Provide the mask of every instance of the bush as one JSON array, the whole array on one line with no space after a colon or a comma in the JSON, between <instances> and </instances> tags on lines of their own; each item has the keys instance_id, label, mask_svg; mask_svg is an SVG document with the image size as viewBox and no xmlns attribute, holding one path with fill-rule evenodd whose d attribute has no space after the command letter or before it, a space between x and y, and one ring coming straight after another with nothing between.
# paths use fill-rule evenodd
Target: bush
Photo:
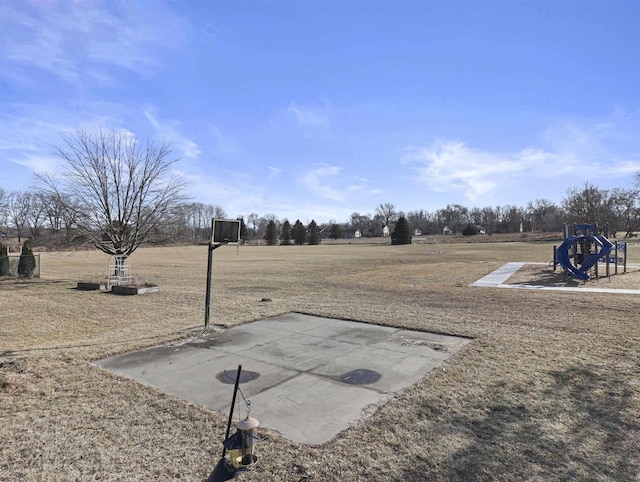
<instances>
[{"instance_id":1,"label":"bush","mask_svg":"<svg viewBox=\"0 0 640 482\"><path fill-rule=\"evenodd\" d=\"M462 232L463 237L464 236L468 236L477 235L480 233L480 229L476 226L471 224L468 224Z\"/></svg>"},{"instance_id":2,"label":"bush","mask_svg":"<svg viewBox=\"0 0 640 482\"><path fill-rule=\"evenodd\" d=\"M7 248L4 244L0 243L0 276L10 276L10 263Z\"/></svg>"},{"instance_id":3,"label":"bush","mask_svg":"<svg viewBox=\"0 0 640 482\"><path fill-rule=\"evenodd\" d=\"M21 254L18 266L18 275L21 277L25 277L29 278L33 276L36 268L36 262L29 242L25 241L22 248L22 254Z\"/></svg>"}]
</instances>

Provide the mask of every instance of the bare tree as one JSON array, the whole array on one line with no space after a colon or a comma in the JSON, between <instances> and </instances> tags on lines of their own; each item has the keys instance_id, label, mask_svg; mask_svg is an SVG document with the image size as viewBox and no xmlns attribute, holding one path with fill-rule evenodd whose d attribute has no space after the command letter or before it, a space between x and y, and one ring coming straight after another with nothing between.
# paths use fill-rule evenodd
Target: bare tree
<instances>
[{"instance_id":1,"label":"bare tree","mask_svg":"<svg viewBox=\"0 0 640 482\"><path fill-rule=\"evenodd\" d=\"M601 190L595 185L586 181L582 189L573 188L568 191L567 196L563 201L562 205L567 214L570 221L578 223L603 223L613 221L614 215L612 209L613 198L610 195L609 191Z\"/></svg>"},{"instance_id":2,"label":"bare tree","mask_svg":"<svg viewBox=\"0 0 640 482\"><path fill-rule=\"evenodd\" d=\"M380 205L375 209L376 213L382 217L384 222L384 226L388 226L398 218L398 216L394 205L390 203L385 203Z\"/></svg>"},{"instance_id":3,"label":"bare tree","mask_svg":"<svg viewBox=\"0 0 640 482\"><path fill-rule=\"evenodd\" d=\"M99 249L110 255L130 255L144 242L150 240L155 230L177 204L183 201L184 181L170 171L177 159L171 157L170 145L163 143L159 144L149 141L143 147L127 132L101 128L94 131L77 130L74 135L63 136L61 145L56 150L63 163L63 172L58 176L38 175L44 193L63 203L65 214L64 218L74 223L75 228Z\"/></svg>"},{"instance_id":4,"label":"bare tree","mask_svg":"<svg viewBox=\"0 0 640 482\"><path fill-rule=\"evenodd\" d=\"M614 232L621 224L626 233L626 236L630 236L637 228L640 224L640 189L636 188L630 188L626 189L620 188L615 188L612 192L614 214L615 214L618 222L615 227L611 227Z\"/></svg>"},{"instance_id":5,"label":"bare tree","mask_svg":"<svg viewBox=\"0 0 640 482\"><path fill-rule=\"evenodd\" d=\"M8 218L7 210L8 196L4 189L0 188L0 230L7 222L7 216Z\"/></svg>"},{"instance_id":6,"label":"bare tree","mask_svg":"<svg viewBox=\"0 0 640 482\"><path fill-rule=\"evenodd\" d=\"M27 219L30 229L32 237L38 237L41 233L42 224L45 222L46 214L47 214L45 200L46 196L44 194L35 192L28 192L24 194L27 195L29 199L29 209Z\"/></svg>"},{"instance_id":7,"label":"bare tree","mask_svg":"<svg viewBox=\"0 0 640 482\"><path fill-rule=\"evenodd\" d=\"M28 218L30 206L30 196L25 192L17 192L11 192L8 198L7 207L7 213L9 221L15 226L19 244L21 241L22 233Z\"/></svg>"}]
</instances>

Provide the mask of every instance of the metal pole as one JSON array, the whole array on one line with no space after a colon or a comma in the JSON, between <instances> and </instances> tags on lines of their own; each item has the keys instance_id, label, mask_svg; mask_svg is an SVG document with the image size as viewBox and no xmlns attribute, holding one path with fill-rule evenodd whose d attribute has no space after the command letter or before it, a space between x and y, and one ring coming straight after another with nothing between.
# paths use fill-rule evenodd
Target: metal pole
<instances>
[{"instance_id":1,"label":"metal pole","mask_svg":"<svg viewBox=\"0 0 640 482\"><path fill-rule=\"evenodd\" d=\"M235 383L231 406L228 421L226 433L224 441L225 439L226 441L229 437L233 416L233 414L239 383L242 366L243 365L239 365L237 370ZM226 454L226 448L223 444L222 458L224 458Z\"/></svg>"},{"instance_id":2,"label":"metal pole","mask_svg":"<svg viewBox=\"0 0 640 482\"><path fill-rule=\"evenodd\" d=\"M207 270L206 289L205 312L205 318L204 333L209 329L210 312L211 283L213 248L211 240L209 241L208 248L208 257Z\"/></svg>"},{"instance_id":3,"label":"metal pole","mask_svg":"<svg viewBox=\"0 0 640 482\"><path fill-rule=\"evenodd\" d=\"M554 273L556 271L557 261L557 249L555 245L553 247L553 269Z\"/></svg>"}]
</instances>

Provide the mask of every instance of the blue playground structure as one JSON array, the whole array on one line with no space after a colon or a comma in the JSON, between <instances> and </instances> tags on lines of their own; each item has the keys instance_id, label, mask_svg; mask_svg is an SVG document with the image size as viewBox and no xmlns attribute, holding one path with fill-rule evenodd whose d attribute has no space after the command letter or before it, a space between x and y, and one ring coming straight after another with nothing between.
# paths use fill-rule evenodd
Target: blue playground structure
<instances>
[{"instance_id":1,"label":"blue playground structure","mask_svg":"<svg viewBox=\"0 0 640 482\"><path fill-rule=\"evenodd\" d=\"M597 274L597 264L599 260L607 262L607 270L608 272L609 255L616 246L610 241L606 237L608 229L605 225L604 234L599 234L597 225L589 224L578 224L574 226L573 234L569 235L567 227L565 225L565 241L554 251L554 270L556 262L562 267L567 275L585 281L591 279L589 272L594 266Z\"/></svg>"}]
</instances>

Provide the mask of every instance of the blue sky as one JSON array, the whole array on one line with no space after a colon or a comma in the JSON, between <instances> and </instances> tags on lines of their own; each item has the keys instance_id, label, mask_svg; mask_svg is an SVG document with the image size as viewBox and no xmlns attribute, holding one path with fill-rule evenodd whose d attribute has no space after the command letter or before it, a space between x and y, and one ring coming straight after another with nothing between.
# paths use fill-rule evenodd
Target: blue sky
<instances>
[{"instance_id":1,"label":"blue sky","mask_svg":"<svg viewBox=\"0 0 640 482\"><path fill-rule=\"evenodd\" d=\"M379 203L392 203L400 210L435 210L451 203L478 207L526 203L541 197L559 203L569 190L588 181L604 189L630 186L633 174L640 171L640 0L630 1L172 1L112 1L0 0L0 186L7 190L27 189L34 170L55 172L58 163L52 148L65 133L102 126L130 131L140 139L165 140L173 144L177 171L190 181L193 200L221 205L230 216L258 213L307 222L346 221L352 212L373 213Z\"/></svg>"}]
</instances>

